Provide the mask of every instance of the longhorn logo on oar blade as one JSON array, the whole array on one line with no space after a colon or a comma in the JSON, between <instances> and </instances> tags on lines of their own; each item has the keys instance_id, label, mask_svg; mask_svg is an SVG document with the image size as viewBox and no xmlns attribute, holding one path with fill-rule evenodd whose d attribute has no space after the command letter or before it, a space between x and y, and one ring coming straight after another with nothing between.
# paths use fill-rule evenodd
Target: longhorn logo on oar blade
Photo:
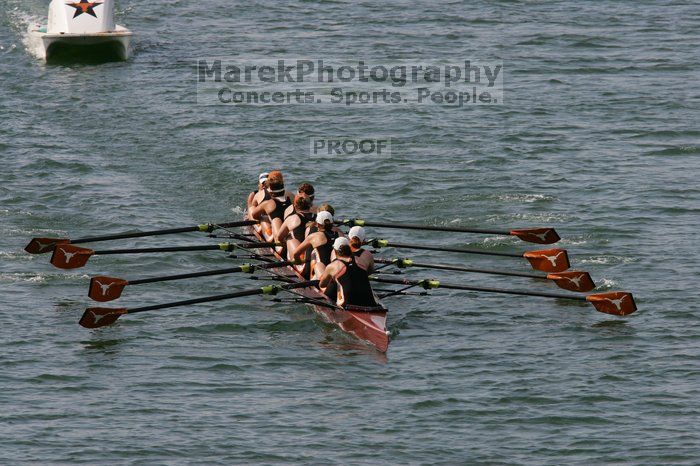
<instances>
[{"instance_id":1,"label":"longhorn logo on oar blade","mask_svg":"<svg viewBox=\"0 0 700 466\"><path fill-rule=\"evenodd\" d=\"M509 234L516 236L525 241L541 244L550 244L558 242L560 238L556 231L552 228L533 228L529 229L512 230Z\"/></svg>"},{"instance_id":2,"label":"longhorn logo on oar blade","mask_svg":"<svg viewBox=\"0 0 700 466\"><path fill-rule=\"evenodd\" d=\"M548 250L527 251L523 255L531 264L534 269L546 272L562 272L566 270L570 267L567 251L563 249L548 249Z\"/></svg>"},{"instance_id":3,"label":"longhorn logo on oar blade","mask_svg":"<svg viewBox=\"0 0 700 466\"><path fill-rule=\"evenodd\" d=\"M91 279L88 296L95 301L102 302L107 302L119 298L124 288L129 282L122 279L105 276L96 276Z\"/></svg>"},{"instance_id":4,"label":"longhorn logo on oar blade","mask_svg":"<svg viewBox=\"0 0 700 466\"><path fill-rule=\"evenodd\" d=\"M547 275L547 278L554 281L560 288L580 292L587 292L592 290L595 288L595 284L590 276L589 272L577 271L569 271L567 272L551 273Z\"/></svg>"},{"instance_id":5,"label":"longhorn logo on oar blade","mask_svg":"<svg viewBox=\"0 0 700 466\"><path fill-rule=\"evenodd\" d=\"M636 304L631 293L623 292L609 292L590 295L586 297L586 300L590 302L599 311L604 313L622 316L630 314L637 310Z\"/></svg>"},{"instance_id":6,"label":"longhorn logo on oar blade","mask_svg":"<svg viewBox=\"0 0 700 466\"><path fill-rule=\"evenodd\" d=\"M27 252L31 254L41 254L45 253L52 252L57 244L66 244L70 242L70 239L61 238L33 238L27 245L24 249Z\"/></svg>"},{"instance_id":7,"label":"longhorn logo on oar blade","mask_svg":"<svg viewBox=\"0 0 700 466\"><path fill-rule=\"evenodd\" d=\"M86 328L97 328L109 325L113 323L122 315L127 314L127 309L123 308L103 308L95 307L93 308L87 308L79 322L80 325Z\"/></svg>"},{"instance_id":8,"label":"longhorn logo on oar blade","mask_svg":"<svg viewBox=\"0 0 700 466\"><path fill-rule=\"evenodd\" d=\"M68 244L59 245L55 248L50 263L56 267L64 269L72 269L84 266L92 255L95 254L93 250Z\"/></svg>"},{"instance_id":9,"label":"longhorn logo on oar blade","mask_svg":"<svg viewBox=\"0 0 700 466\"><path fill-rule=\"evenodd\" d=\"M99 286L101 290L102 294L102 295L106 295L109 289L112 285L112 283L106 284L104 284L100 282L97 280L95 280L95 284Z\"/></svg>"}]
</instances>

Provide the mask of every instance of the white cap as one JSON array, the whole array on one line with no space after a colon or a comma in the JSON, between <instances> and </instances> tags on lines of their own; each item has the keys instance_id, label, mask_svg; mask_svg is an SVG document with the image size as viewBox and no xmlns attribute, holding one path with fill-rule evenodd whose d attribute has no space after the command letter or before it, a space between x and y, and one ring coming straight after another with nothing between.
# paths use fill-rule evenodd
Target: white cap
<instances>
[{"instance_id":1,"label":"white cap","mask_svg":"<svg viewBox=\"0 0 700 466\"><path fill-rule=\"evenodd\" d=\"M327 220L332 223L333 221L333 217L331 213L327 211L321 211L317 213L316 218L316 223L323 225L326 221Z\"/></svg>"},{"instance_id":2,"label":"white cap","mask_svg":"<svg viewBox=\"0 0 700 466\"><path fill-rule=\"evenodd\" d=\"M345 237L339 237L337 238L336 238L333 244L333 248L336 250L343 246L350 246L349 240Z\"/></svg>"},{"instance_id":3,"label":"white cap","mask_svg":"<svg viewBox=\"0 0 700 466\"><path fill-rule=\"evenodd\" d=\"M364 228L360 226L354 226L349 230L348 237L350 238L357 237L363 243L366 237L366 236Z\"/></svg>"},{"instance_id":4,"label":"white cap","mask_svg":"<svg viewBox=\"0 0 700 466\"><path fill-rule=\"evenodd\" d=\"M268 172L262 172L264 173L260 173L259 178L259 183L263 183L267 180L268 176Z\"/></svg>"}]
</instances>

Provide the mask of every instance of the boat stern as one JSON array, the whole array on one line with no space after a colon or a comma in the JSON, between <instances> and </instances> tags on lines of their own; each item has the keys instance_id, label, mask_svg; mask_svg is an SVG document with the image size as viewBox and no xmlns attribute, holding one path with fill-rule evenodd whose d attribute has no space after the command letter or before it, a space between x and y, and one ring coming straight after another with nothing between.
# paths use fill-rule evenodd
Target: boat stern
<instances>
[{"instance_id":1,"label":"boat stern","mask_svg":"<svg viewBox=\"0 0 700 466\"><path fill-rule=\"evenodd\" d=\"M31 28L29 32L30 41L34 54L48 61L54 59L82 59L99 61L126 60L131 56L131 31L122 26L116 25L114 17L114 0L91 1L87 0L52 0L49 7L48 23L46 27Z\"/></svg>"}]
</instances>

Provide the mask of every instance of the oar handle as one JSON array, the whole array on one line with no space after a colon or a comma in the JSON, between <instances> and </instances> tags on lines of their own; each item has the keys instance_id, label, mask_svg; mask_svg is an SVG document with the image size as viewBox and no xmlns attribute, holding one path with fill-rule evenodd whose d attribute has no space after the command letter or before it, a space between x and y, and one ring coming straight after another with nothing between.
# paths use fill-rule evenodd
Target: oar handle
<instances>
[{"instance_id":1,"label":"oar handle","mask_svg":"<svg viewBox=\"0 0 700 466\"><path fill-rule=\"evenodd\" d=\"M256 265L248 264L244 264L240 266L213 270L200 272L196 272L157 277L147 278L128 281L130 285L144 284L151 283L184 279L218 275L242 272L251 273L256 269L265 269L285 266L291 264L289 261L281 261L272 263Z\"/></svg>"},{"instance_id":2,"label":"oar handle","mask_svg":"<svg viewBox=\"0 0 700 466\"><path fill-rule=\"evenodd\" d=\"M435 226L412 224L406 224L394 222L368 222L362 219L353 218L349 219L336 220L335 224L350 226L368 226L384 228L449 232L469 233L488 234L510 236L515 236L524 241L540 244L550 244L555 243L561 239L558 234L553 228L547 227L525 228L509 230L439 226Z\"/></svg>"},{"instance_id":3,"label":"oar handle","mask_svg":"<svg viewBox=\"0 0 700 466\"><path fill-rule=\"evenodd\" d=\"M581 301L587 301L585 296L568 295L557 293L536 292L532 291L512 290L488 287L465 286L453 285L441 285L441 287L447 289L463 290L468 291L478 291L499 293L516 295L531 296L544 297L560 299L565 299Z\"/></svg>"},{"instance_id":4,"label":"oar handle","mask_svg":"<svg viewBox=\"0 0 700 466\"><path fill-rule=\"evenodd\" d=\"M183 246L156 247L150 248L132 248L122 249L100 250L94 252L95 255L133 254L146 253L175 252L198 251L218 250L231 251L235 250L236 248L247 249L275 246L276 243L268 242L262 243L254 243L244 244L224 243L213 245Z\"/></svg>"},{"instance_id":5,"label":"oar handle","mask_svg":"<svg viewBox=\"0 0 700 466\"><path fill-rule=\"evenodd\" d=\"M523 254L490 251L486 251L477 249L459 248L445 247L398 243L390 242L384 240L376 240L369 243L374 247L389 247L409 249L439 251L473 254L488 255L523 258ZM379 243L374 242L379 241Z\"/></svg>"},{"instance_id":6,"label":"oar handle","mask_svg":"<svg viewBox=\"0 0 700 466\"><path fill-rule=\"evenodd\" d=\"M160 304L129 309L127 313L131 314L173 307L183 306L215 301L262 294L259 287L258 289L248 290L232 293L217 295L203 298L199 298Z\"/></svg>"},{"instance_id":7,"label":"oar handle","mask_svg":"<svg viewBox=\"0 0 700 466\"><path fill-rule=\"evenodd\" d=\"M240 272L244 270L245 266L238 266L229 268L214 270L203 272L197 272L157 277L132 280L128 281L130 285L134 285L152 283L167 281L179 280L183 279L210 276Z\"/></svg>"},{"instance_id":8,"label":"oar handle","mask_svg":"<svg viewBox=\"0 0 700 466\"><path fill-rule=\"evenodd\" d=\"M186 227L142 232L126 233L89 237L78 238L70 241L73 244L106 241L120 239L124 239L151 236L165 235L189 232L199 231L198 227L195 226L191 227Z\"/></svg>"},{"instance_id":9,"label":"oar handle","mask_svg":"<svg viewBox=\"0 0 700 466\"><path fill-rule=\"evenodd\" d=\"M464 228L456 227L435 226L412 224L376 222L368 221L361 219L342 219L334 222L339 225L354 226L364 226L397 229L418 230L435 231L452 232L475 233L502 235L511 235L510 231L503 230L489 229Z\"/></svg>"},{"instance_id":10,"label":"oar handle","mask_svg":"<svg viewBox=\"0 0 700 466\"><path fill-rule=\"evenodd\" d=\"M258 224L259 222L255 220L245 220L241 221L213 224L203 224L192 226L141 232L123 233L74 239L70 241L72 244L105 241L120 239L124 239L140 237L165 235L182 233L199 231L204 232L210 232L216 229L237 227Z\"/></svg>"},{"instance_id":11,"label":"oar handle","mask_svg":"<svg viewBox=\"0 0 700 466\"><path fill-rule=\"evenodd\" d=\"M250 296L266 294L276 294L278 291L317 286L319 282L318 280L311 280L302 282L277 285L271 285L253 289L230 293L186 300L128 309L129 314L154 310L176 307L236 298Z\"/></svg>"},{"instance_id":12,"label":"oar handle","mask_svg":"<svg viewBox=\"0 0 700 466\"><path fill-rule=\"evenodd\" d=\"M399 268L410 267L427 268L432 269L477 273L511 276L539 279L547 279L547 276L542 275L487 269L475 268L471 268L440 264L430 264L420 263L405 259L381 259L375 258L374 261L378 263L387 264L392 263L396 264Z\"/></svg>"},{"instance_id":13,"label":"oar handle","mask_svg":"<svg viewBox=\"0 0 700 466\"><path fill-rule=\"evenodd\" d=\"M587 301L585 296L568 295L556 293L537 292L531 291L512 290L488 287L481 287L466 285L444 284L435 280L407 280L383 278L372 276L371 280L382 283L386 283L402 285L423 286L427 288L439 288L459 290L470 291L477 291L516 295L533 296L582 301Z\"/></svg>"},{"instance_id":14,"label":"oar handle","mask_svg":"<svg viewBox=\"0 0 700 466\"><path fill-rule=\"evenodd\" d=\"M127 254L149 253L170 252L201 251L212 250L216 250L220 249L218 245L201 245L199 246L182 246L142 248L111 249L95 251L94 255L104 255Z\"/></svg>"}]
</instances>

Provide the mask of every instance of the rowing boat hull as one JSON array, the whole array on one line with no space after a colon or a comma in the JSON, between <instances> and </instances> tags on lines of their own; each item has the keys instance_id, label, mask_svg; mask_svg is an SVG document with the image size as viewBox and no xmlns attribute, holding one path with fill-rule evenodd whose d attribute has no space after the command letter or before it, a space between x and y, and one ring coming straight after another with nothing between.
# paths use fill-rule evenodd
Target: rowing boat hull
<instances>
[{"instance_id":1,"label":"rowing boat hull","mask_svg":"<svg viewBox=\"0 0 700 466\"><path fill-rule=\"evenodd\" d=\"M295 291L301 296L324 304L307 304L327 321L359 339L372 345L380 352L387 352L390 332L386 330L387 310L367 312L346 310L336 307L333 302L316 288L303 288ZM289 266L278 270L278 274L296 281L304 279L293 267ZM251 226L248 231L261 241L267 240ZM285 260L272 248L268 248L263 253L274 254L280 260ZM266 272L275 275L270 269Z\"/></svg>"}]
</instances>

